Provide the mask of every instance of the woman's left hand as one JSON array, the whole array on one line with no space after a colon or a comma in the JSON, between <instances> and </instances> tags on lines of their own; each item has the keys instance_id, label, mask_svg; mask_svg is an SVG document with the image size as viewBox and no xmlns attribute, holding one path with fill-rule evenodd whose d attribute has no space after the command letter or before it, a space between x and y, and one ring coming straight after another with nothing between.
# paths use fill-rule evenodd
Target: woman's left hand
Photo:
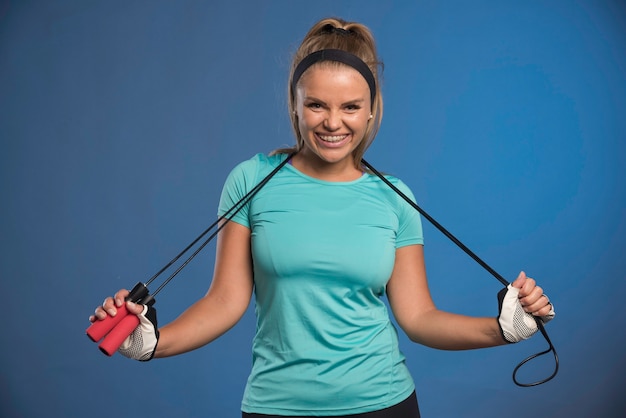
<instances>
[{"instance_id":1,"label":"woman's left hand","mask_svg":"<svg viewBox=\"0 0 626 418\"><path fill-rule=\"evenodd\" d=\"M555 313L552 304L544 293L542 288L537 285L535 280L527 277L522 271L515 281L499 292L498 297L500 308L500 314L497 318L503 338L508 342L513 343L529 338L538 331L538 324L534 317L539 317L542 323L545 324L555 317Z\"/></svg>"},{"instance_id":2,"label":"woman's left hand","mask_svg":"<svg viewBox=\"0 0 626 418\"><path fill-rule=\"evenodd\" d=\"M535 280L529 277L522 271L517 278L512 284L512 286L519 289L518 297L524 311L533 315L542 317L547 316L553 311L553 306L541 287L537 285Z\"/></svg>"}]
</instances>

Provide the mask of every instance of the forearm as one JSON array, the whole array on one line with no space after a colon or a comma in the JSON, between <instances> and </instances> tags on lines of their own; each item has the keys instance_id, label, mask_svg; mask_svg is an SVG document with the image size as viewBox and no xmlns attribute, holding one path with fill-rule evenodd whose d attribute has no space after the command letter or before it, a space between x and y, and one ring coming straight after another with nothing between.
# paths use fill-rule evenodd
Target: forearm
<instances>
[{"instance_id":1,"label":"forearm","mask_svg":"<svg viewBox=\"0 0 626 418\"><path fill-rule=\"evenodd\" d=\"M463 350L498 346L506 344L501 334L496 318L482 317L472 317L445 312L435 309L423 313L406 325L404 330L412 341L434 348L446 350Z\"/></svg>"},{"instance_id":2,"label":"forearm","mask_svg":"<svg viewBox=\"0 0 626 418\"><path fill-rule=\"evenodd\" d=\"M387 286L387 294L395 317L399 325L411 340L430 347L448 350L458 350L491 347L505 344L496 318L482 318L465 316L442 311L437 309L430 295L427 283L423 249L422 245L400 247L396 252L396 259L393 272Z\"/></svg>"},{"instance_id":3,"label":"forearm","mask_svg":"<svg viewBox=\"0 0 626 418\"><path fill-rule=\"evenodd\" d=\"M210 343L222 335L235 325L244 314L247 304L239 304L239 308L233 308L233 304L208 294L194 304L173 321L160 328L160 336L154 358L169 357L191 351Z\"/></svg>"}]
</instances>

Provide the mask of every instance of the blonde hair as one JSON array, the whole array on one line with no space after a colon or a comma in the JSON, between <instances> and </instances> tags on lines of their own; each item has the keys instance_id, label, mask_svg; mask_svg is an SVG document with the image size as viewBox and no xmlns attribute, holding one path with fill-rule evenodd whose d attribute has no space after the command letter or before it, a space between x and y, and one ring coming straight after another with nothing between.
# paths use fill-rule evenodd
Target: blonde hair
<instances>
[{"instance_id":1,"label":"blonde hair","mask_svg":"<svg viewBox=\"0 0 626 418\"><path fill-rule=\"evenodd\" d=\"M276 149L272 154L281 153L289 153L301 150L305 145L298 126L298 117L296 113L295 92L292 85L295 68L305 57L316 51L327 49L337 49L345 51L357 56L368 66L372 73L376 82L376 89L371 107L372 117L361 142L354 151L354 161L355 167L361 168L361 160L365 152L374 140L382 121L383 103L380 85L379 69L382 65L378 58L374 38L370 30L363 24L352 22L348 22L338 18L327 18L319 21L309 30L293 57L290 72L288 87L288 107L292 128L296 138L296 146L289 148ZM345 65L341 63L327 61L322 64Z\"/></svg>"}]
</instances>

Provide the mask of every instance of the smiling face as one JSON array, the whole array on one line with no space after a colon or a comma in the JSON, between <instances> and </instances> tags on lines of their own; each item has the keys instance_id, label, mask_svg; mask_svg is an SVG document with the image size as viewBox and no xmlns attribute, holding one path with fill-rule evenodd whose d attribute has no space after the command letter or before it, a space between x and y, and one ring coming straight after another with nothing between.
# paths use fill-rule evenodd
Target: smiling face
<instances>
[{"instance_id":1,"label":"smiling face","mask_svg":"<svg viewBox=\"0 0 626 418\"><path fill-rule=\"evenodd\" d=\"M358 71L348 66L331 63L322 63L309 68L299 82L296 91L296 110L298 117L298 126L305 146L294 159L294 165L303 172L321 177L327 174L338 180L346 180L358 177L362 173L354 165L353 152L363 139L370 117L370 91L367 83Z\"/></svg>"}]
</instances>

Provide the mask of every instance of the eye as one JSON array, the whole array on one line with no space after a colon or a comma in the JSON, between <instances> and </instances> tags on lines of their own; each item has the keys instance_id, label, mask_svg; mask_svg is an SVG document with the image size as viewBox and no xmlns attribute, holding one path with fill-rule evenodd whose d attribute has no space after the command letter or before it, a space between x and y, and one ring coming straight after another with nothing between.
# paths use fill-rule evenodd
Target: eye
<instances>
[{"instance_id":1,"label":"eye","mask_svg":"<svg viewBox=\"0 0 626 418\"><path fill-rule=\"evenodd\" d=\"M357 111L361 109L361 106L360 106L356 104L349 104L345 106L345 110L352 113Z\"/></svg>"},{"instance_id":2,"label":"eye","mask_svg":"<svg viewBox=\"0 0 626 418\"><path fill-rule=\"evenodd\" d=\"M321 104L320 104L316 102L312 102L307 104L306 103L306 107L313 110L318 110L322 108Z\"/></svg>"}]
</instances>

